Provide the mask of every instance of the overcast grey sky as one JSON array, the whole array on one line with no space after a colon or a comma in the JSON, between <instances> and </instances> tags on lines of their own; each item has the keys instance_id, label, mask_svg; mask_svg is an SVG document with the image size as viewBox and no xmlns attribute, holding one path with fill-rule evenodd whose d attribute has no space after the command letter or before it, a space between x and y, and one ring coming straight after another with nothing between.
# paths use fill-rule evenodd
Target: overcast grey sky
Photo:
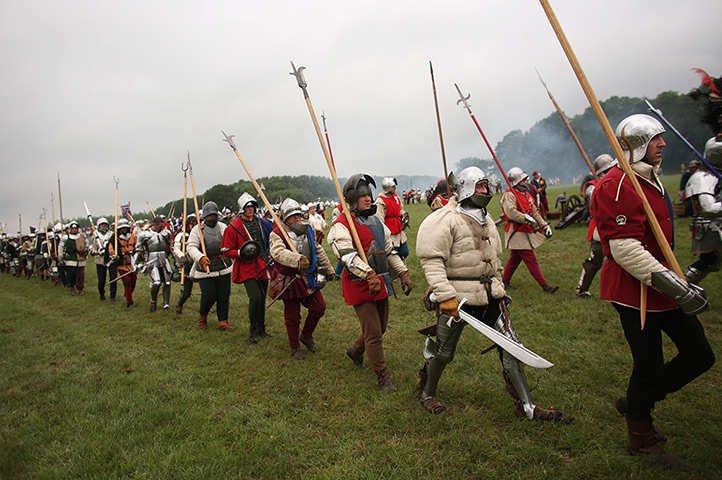
<instances>
[{"instance_id":1,"label":"overcast grey sky","mask_svg":"<svg viewBox=\"0 0 722 480\"><path fill-rule=\"evenodd\" d=\"M303 67L316 114L326 113L333 154L341 177L361 171L378 175L443 174L428 62L433 61L449 168L462 157L489 156L467 113L456 105L455 81L471 98L472 109L493 146L513 129L526 130L554 110L533 69L537 66L567 116L579 114L589 105L537 0L385 1L343 2L319 1L46 1L29 1L0 3L0 161L2 165L0 219L14 233L21 212L25 231L50 204L51 191L57 203L57 173L62 176L64 217L84 215L84 200L94 214L113 214L114 175L120 179L120 203L130 202L134 210L147 210L146 201L156 207L183 195L181 165L190 149L198 191L247 177L229 146L221 140L220 129L235 135L239 151L256 177L276 175L329 175L301 90L290 73L290 60ZM550 0L597 96L653 96L668 90L687 92L701 83L691 68L698 67L717 77L720 73L722 35L714 0L609 0L597 2Z\"/></svg>"}]
</instances>

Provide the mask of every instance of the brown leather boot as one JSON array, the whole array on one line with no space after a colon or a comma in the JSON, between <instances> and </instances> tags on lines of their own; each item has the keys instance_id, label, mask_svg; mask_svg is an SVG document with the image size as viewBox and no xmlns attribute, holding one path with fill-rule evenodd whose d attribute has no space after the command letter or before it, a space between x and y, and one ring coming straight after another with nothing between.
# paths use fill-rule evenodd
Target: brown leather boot
<instances>
[{"instance_id":1,"label":"brown leather boot","mask_svg":"<svg viewBox=\"0 0 722 480\"><path fill-rule=\"evenodd\" d=\"M208 315L206 314L201 314L199 318L198 325L198 326L201 330L205 330L207 327L207 319Z\"/></svg>"},{"instance_id":2,"label":"brown leather boot","mask_svg":"<svg viewBox=\"0 0 722 480\"><path fill-rule=\"evenodd\" d=\"M694 467L678 457L666 452L658 445L651 428L651 421L647 420L641 421L635 421L625 417L627 423L629 440L628 451L632 456L649 456L652 460L665 468L686 471L692 471Z\"/></svg>"},{"instance_id":3,"label":"brown leather boot","mask_svg":"<svg viewBox=\"0 0 722 480\"><path fill-rule=\"evenodd\" d=\"M233 330L236 329L227 322L229 321L220 321L219 324L219 329L222 330Z\"/></svg>"},{"instance_id":4,"label":"brown leather boot","mask_svg":"<svg viewBox=\"0 0 722 480\"><path fill-rule=\"evenodd\" d=\"M379 388L385 393L392 393L397 391L397 389L391 380L387 372L385 370L376 372L377 376L378 384Z\"/></svg>"},{"instance_id":5,"label":"brown leather boot","mask_svg":"<svg viewBox=\"0 0 722 480\"><path fill-rule=\"evenodd\" d=\"M366 366L363 360L363 355L356 351L353 346L346 350L347 356L351 359L356 366L360 368L365 368Z\"/></svg>"},{"instance_id":6,"label":"brown leather boot","mask_svg":"<svg viewBox=\"0 0 722 480\"><path fill-rule=\"evenodd\" d=\"M550 285L545 283L545 284L541 286L545 293L549 293L552 294L556 292L559 288L559 286L558 285L554 286L550 286Z\"/></svg>"},{"instance_id":7,"label":"brown leather boot","mask_svg":"<svg viewBox=\"0 0 722 480\"><path fill-rule=\"evenodd\" d=\"M615 407L618 412L624 417L626 416L627 408L627 397L623 396L618 399L615 403ZM651 427L652 432L657 443L658 442L665 442L667 439L663 432L652 422Z\"/></svg>"}]
</instances>

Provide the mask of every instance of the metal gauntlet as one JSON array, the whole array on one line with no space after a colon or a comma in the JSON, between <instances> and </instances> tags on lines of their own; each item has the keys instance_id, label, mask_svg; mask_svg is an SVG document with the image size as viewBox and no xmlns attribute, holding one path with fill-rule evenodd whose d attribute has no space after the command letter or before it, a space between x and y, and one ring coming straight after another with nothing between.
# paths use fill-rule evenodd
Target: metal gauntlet
<instances>
[{"instance_id":1,"label":"metal gauntlet","mask_svg":"<svg viewBox=\"0 0 722 480\"><path fill-rule=\"evenodd\" d=\"M691 316L699 314L708 308L708 302L704 295L704 289L694 284L688 284L678 276L670 270L659 272L653 272L651 275L651 282L653 287L672 298L684 313Z\"/></svg>"}]
</instances>

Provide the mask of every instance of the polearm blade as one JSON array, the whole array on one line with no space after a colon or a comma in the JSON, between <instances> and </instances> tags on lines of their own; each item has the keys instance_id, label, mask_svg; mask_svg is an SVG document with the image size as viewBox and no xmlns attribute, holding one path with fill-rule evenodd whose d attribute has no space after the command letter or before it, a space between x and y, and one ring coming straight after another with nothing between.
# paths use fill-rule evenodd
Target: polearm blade
<instances>
[{"instance_id":1,"label":"polearm blade","mask_svg":"<svg viewBox=\"0 0 722 480\"><path fill-rule=\"evenodd\" d=\"M344 198L335 167L331 159L320 129L307 89L307 84L303 74L304 67L302 66L297 69L291 60L293 72L289 73L296 78L299 86L303 91L306 102L318 139L320 143L341 204L359 257L368 265L368 261L366 256L352 217Z\"/></svg>"},{"instance_id":2,"label":"polearm blade","mask_svg":"<svg viewBox=\"0 0 722 480\"><path fill-rule=\"evenodd\" d=\"M497 165L500 171L510 188L513 188L513 186L509 180L494 151L487 139L476 118L472 111L468 102L470 94L465 97L456 83L454 85L461 99L457 101L457 105L458 104L462 103L464 108L467 110L475 125L477 129L481 135L486 145Z\"/></svg>"},{"instance_id":3,"label":"polearm blade","mask_svg":"<svg viewBox=\"0 0 722 480\"><path fill-rule=\"evenodd\" d=\"M274 221L278 227L290 249L295 253L298 253L295 247L281 221L276 214L273 208L252 174L246 163L241 156L233 139L234 135L228 135L223 131L221 131L225 138L222 140L228 143L235 153L237 157L247 174L258 194L261 198L264 204L272 216Z\"/></svg>"},{"instance_id":4,"label":"polearm blade","mask_svg":"<svg viewBox=\"0 0 722 480\"><path fill-rule=\"evenodd\" d=\"M577 147L584 159L590 171L597 182L599 178L593 166L579 140L572 128L566 116L556 101L554 97L543 80L538 70L535 67L535 70L550 99Z\"/></svg>"},{"instance_id":5,"label":"polearm blade","mask_svg":"<svg viewBox=\"0 0 722 480\"><path fill-rule=\"evenodd\" d=\"M458 311L460 318L484 335L510 354L525 364L535 368L549 368L555 365L527 348L522 344L514 341L504 335L493 328L487 325L461 309L461 307L468 299L464 299L460 302Z\"/></svg>"},{"instance_id":6,"label":"polearm blade","mask_svg":"<svg viewBox=\"0 0 722 480\"><path fill-rule=\"evenodd\" d=\"M661 110L654 107L649 100L645 98L644 100L648 107L648 111L653 114L666 126L682 141L707 168L714 175L719 179L722 179L722 174L717 171L704 156L699 153L696 149L664 116Z\"/></svg>"},{"instance_id":7,"label":"polearm blade","mask_svg":"<svg viewBox=\"0 0 722 480\"><path fill-rule=\"evenodd\" d=\"M447 194L450 199L451 197L451 183L448 178L448 173L446 160L444 143L441 124L439 108L432 62L429 60L430 71L436 116L441 150L444 175L445 180L446 178Z\"/></svg>"},{"instance_id":8,"label":"polearm blade","mask_svg":"<svg viewBox=\"0 0 722 480\"><path fill-rule=\"evenodd\" d=\"M200 245L202 250L203 256L207 256L203 233L203 226L201 223L201 214L199 210L196 192L194 183L193 170L190 158L189 150L187 153L188 167L191 183L193 196L196 215L198 222ZM204 269L206 273L210 273L209 267L205 265Z\"/></svg>"},{"instance_id":9,"label":"polearm blade","mask_svg":"<svg viewBox=\"0 0 722 480\"><path fill-rule=\"evenodd\" d=\"M556 16L547 0L540 0L541 5L544 10L557 37L593 110L618 161L620 166L630 180L635 191L642 201L647 220L670 268L681 278L684 278L684 274L664 234L631 166L625 155L607 118L565 34Z\"/></svg>"}]
</instances>

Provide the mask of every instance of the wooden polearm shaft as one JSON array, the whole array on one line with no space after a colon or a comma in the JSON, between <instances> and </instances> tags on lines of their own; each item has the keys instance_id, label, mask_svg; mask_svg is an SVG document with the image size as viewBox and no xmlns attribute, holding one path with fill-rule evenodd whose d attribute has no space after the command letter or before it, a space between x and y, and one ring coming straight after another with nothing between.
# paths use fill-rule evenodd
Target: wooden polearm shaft
<instances>
[{"instance_id":1,"label":"wooden polearm shaft","mask_svg":"<svg viewBox=\"0 0 722 480\"><path fill-rule=\"evenodd\" d=\"M114 255L119 257L118 246L118 226L119 214L118 210L119 206L118 201L118 191L119 179L113 178L115 185L115 211L114 234Z\"/></svg>"},{"instance_id":2,"label":"wooden polearm shaft","mask_svg":"<svg viewBox=\"0 0 722 480\"><path fill-rule=\"evenodd\" d=\"M190 155L189 151L187 155L188 161L188 167L190 174L191 183L194 203L198 224L200 243L203 255L207 257L206 247L204 241L203 230L203 226L201 222L200 211L198 205L197 197L195 188L193 175L193 171L190 159ZM206 273L210 273L209 267L205 265L204 269Z\"/></svg>"},{"instance_id":3,"label":"wooden polearm shaft","mask_svg":"<svg viewBox=\"0 0 722 480\"><path fill-rule=\"evenodd\" d=\"M433 62L429 61L431 79L434 101L439 137L441 150L443 167L444 173L444 177L446 180L447 194L450 199L451 195L451 186L448 180L448 174L442 130L437 94L432 63Z\"/></svg>"},{"instance_id":4,"label":"wooden polearm shaft","mask_svg":"<svg viewBox=\"0 0 722 480\"><path fill-rule=\"evenodd\" d=\"M64 222L63 218L62 201L61 184L60 175L58 171L58 181L59 203L59 209L61 228L61 235L64 228Z\"/></svg>"},{"instance_id":5,"label":"wooden polearm shaft","mask_svg":"<svg viewBox=\"0 0 722 480\"><path fill-rule=\"evenodd\" d=\"M155 218L156 216L153 209L148 201L146 201L146 203L148 206L150 210L152 217Z\"/></svg>"},{"instance_id":6,"label":"wooden polearm shaft","mask_svg":"<svg viewBox=\"0 0 722 480\"><path fill-rule=\"evenodd\" d=\"M182 163L182 169L184 173L183 203L182 235L182 253L185 259L187 246L186 231L187 207L187 175L188 165L184 166ZM184 285L184 276L185 269L181 267L181 285Z\"/></svg>"},{"instance_id":7,"label":"wooden polearm shaft","mask_svg":"<svg viewBox=\"0 0 722 480\"><path fill-rule=\"evenodd\" d=\"M328 149L329 155L331 159L331 161L335 169L335 163L333 157L328 130L327 131L325 112L322 112L322 113L321 117L323 122L324 132Z\"/></svg>"},{"instance_id":8,"label":"wooden polearm shaft","mask_svg":"<svg viewBox=\"0 0 722 480\"><path fill-rule=\"evenodd\" d=\"M580 84L589 102L622 169L630 180L635 191L641 199L646 216L655 238L660 247L669 266L681 279L685 278L681 268L675 256L637 179L636 175L627 159L601 106L556 16L547 0L539 0Z\"/></svg>"},{"instance_id":9,"label":"wooden polearm shaft","mask_svg":"<svg viewBox=\"0 0 722 480\"><path fill-rule=\"evenodd\" d=\"M53 227L53 232L55 225L56 221L54 213L54 199L52 191L51 194L51 211ZM56 243L54 239L53 242L53 248L55 255L56 257L57 255L57 248L59 241Z\"/></svg>"},{"instance_id":10,"label":"wooden polearm shaft","mask_svg":"<svg viewBox=\"0 0 722 480\"><path fill-rule=\"evenodd\" d=\"M600 180L592 164L579 140L565 115L552 94L543 80L537 69L537 74L549 97L559 115L586 163L595 180Z\"/></svg>"},{"instance_id":11,"label":"wooden polearm shaft","mask_svg":"<svg viewBox=\"0 0 722 480\"><path fill-rule=\"evenodd\" d=\"M246 163L241 156L237 148L233 139L234 135L227 135L223 130L222 133L225 137L223 140L229 143L247 174L258 194L269 211L274 221L278 227L290 249L295 253L298 253L296 249L284 227L282 222L275 213L270 203L250 171Z\"/></svg>"},{"instance_id":12,"label":"wooden polearm shaft","mask_svg":"<svg viewBox=\"0 0 722 480\"><path fill-rule=\"evenodd\" d=\"M352 238L358 254L362 261L368 265L368 261L366 256L352 217L341 188L336 171L335 165L331 160L330 155L323 140L323 138L307 89L307 84L302 72L306 68L302 66L297 69L291 61L293 72L290 74L296 77L299 87L302 89L309 113L330 172L332 176L336 190L346 218Z\"/></svg>"},{"instance_id":13,"label":"wooden polearm shaft","mask_svg":"<svg viewBox=\"0 0 722 480\"><path fill-rule=\"evenodd\" d=\"M22 218L20 213L19 216L19 233L22 240Z\"/></svg>"},{"instance_id":14,"label":"wooden polearm shaft","mask_svg":"<svg viewBox=\"0 0 722 480\"><path fill-rule=\"evenodd\" d=\"M457 101L457 104L462 103L464 108L467 110L475 125L482 137L488 149L496 163L503 177L511 189L513 186L507 176L499 160L479 124L469 105L468 101L470 97L470 93L465 97L456 83L455 82L455 87L461 99Z\"/></svg>"}]
</instances>

